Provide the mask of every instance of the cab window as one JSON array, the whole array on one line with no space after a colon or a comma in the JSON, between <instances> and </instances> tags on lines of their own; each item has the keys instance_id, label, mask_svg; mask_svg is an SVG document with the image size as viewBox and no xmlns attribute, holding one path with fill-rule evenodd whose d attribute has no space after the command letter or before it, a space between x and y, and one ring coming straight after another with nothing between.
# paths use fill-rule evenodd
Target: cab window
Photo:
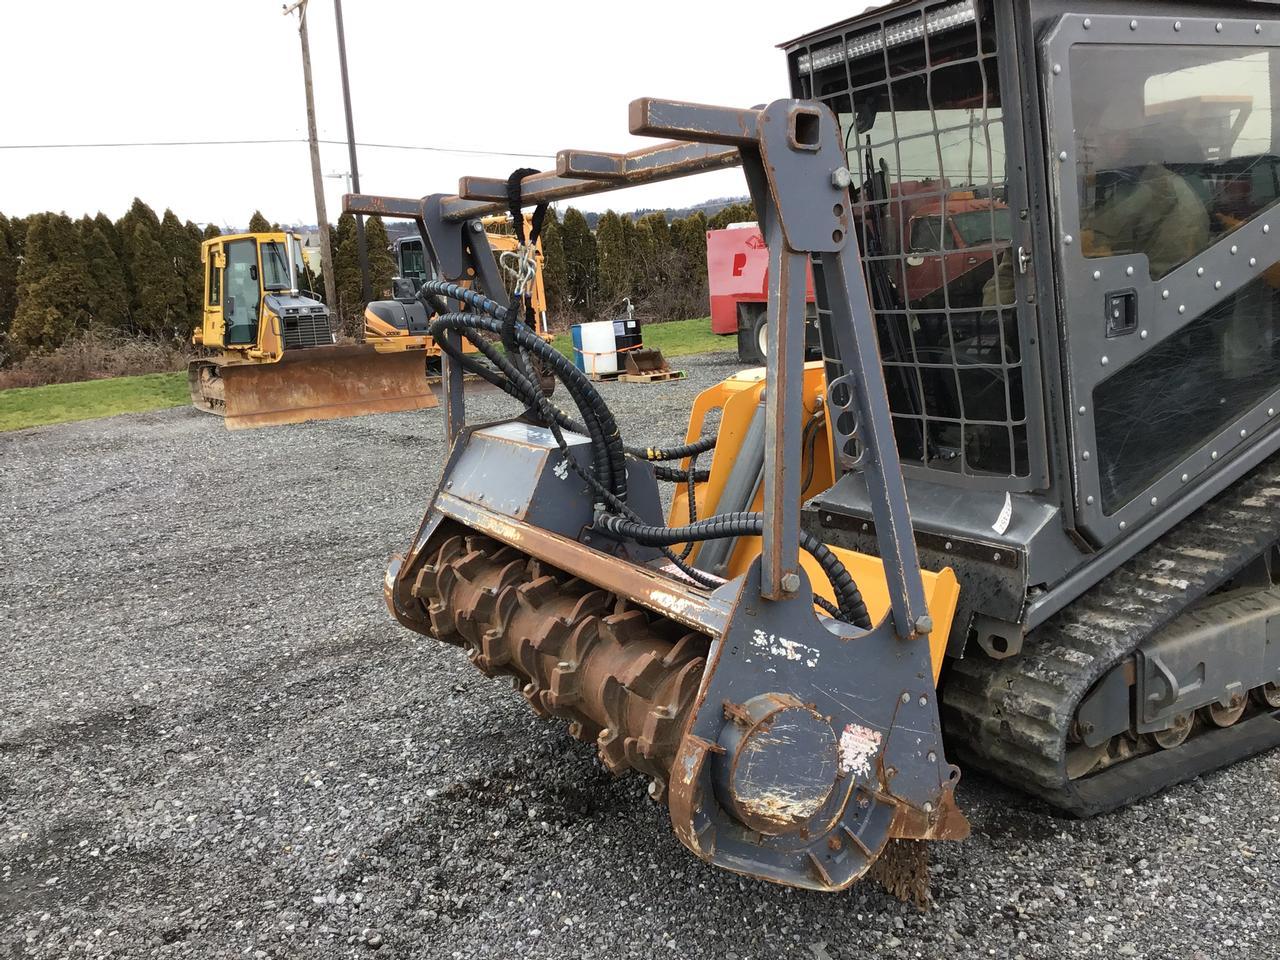
<instances>
[{"instance_id":1,"label":"cab window","mask_svg":"<svg viewBox=\"0 0 1280 960\"><path fill-rule=\"evenodd\" d=\"M216 250L210 250L208 260L207 291L207 304L211 307L218 307L221 302L221 271L216 264L217 254Z\"/></svg>"},{"instance_id":2,"label":"cab window","mask_svg":"<svg viewBox=\"0 0 1280 960\"><path fill-rule=\"evenodd\" d=\"M1276 54L1262 48L1165 45L1080 45L1071 50L1072 90L1083 254L1087 257L1145 254L1153 280L1166 276L1273 203L1280 194L1280 168L1272 112L1272 93L1280 83Z\"/></svg>"}]
</instances>

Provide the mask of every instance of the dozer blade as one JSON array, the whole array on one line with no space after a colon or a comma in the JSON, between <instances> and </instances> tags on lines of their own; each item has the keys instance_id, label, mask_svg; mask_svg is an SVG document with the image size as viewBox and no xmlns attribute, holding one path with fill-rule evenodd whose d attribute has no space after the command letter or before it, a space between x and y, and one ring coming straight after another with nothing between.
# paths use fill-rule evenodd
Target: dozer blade
<instances>
[{"instance_id":1,"label":"dozer blade","mask_svg":"<svg viewBox=\"0 0 1280 960\"><path fill-rule=\"evenodd\" d=\"M430 408L438 402L430 387L426 366L427 355L421 350L382 352L367 344L344 344L289 352L276 363L219 363L215 361L193 361L188 370L194 405L199 409L222 416L227 429L241 429Z\"/></svg>"}]
</instances>

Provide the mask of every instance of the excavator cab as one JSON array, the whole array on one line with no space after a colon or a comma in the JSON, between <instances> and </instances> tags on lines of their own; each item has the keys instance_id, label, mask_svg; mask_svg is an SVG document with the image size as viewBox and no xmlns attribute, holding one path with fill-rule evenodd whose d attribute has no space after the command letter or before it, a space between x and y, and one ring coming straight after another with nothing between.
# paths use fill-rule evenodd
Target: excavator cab
<instances>
[{"instance_id":1,"label":"excavator cab","mask_svg":"<svg viewBox=\"0 0 1280 960\"><path fill-rule=\"evenodd\" d=\"M438 367L436 352L426 334L435 312L420 294L423 283L436 277L422 237L409 235L396 238L391 247L398 271L392 282L392 299L371 302L366 307L364 318L366 340L380 344L393 344L413 340L432 347L432 367ZM513 255L519 246L508 216L498 215L484 218L481 224L490 248L501 257ZM534 245L535 270L528 299L536 314L538 330L548 337L545 289L543 279L541 242ZM511 282L508 274L503 287L510 292ZM463 349L473 351L474 347L464 342ZM526 231L532 224L526 216Z\"/></svg>"},{"instance_id":2,"label":"excavator cab","mask_svg":"<svg viewBox=\"0 0 1280 960\"><path fill-rule=\"evenodd\" d=\"M435 270L423 288L472 307L435 320L448 354L444 379L450 459L419 531L383 585L391 613L408 628L464 648L482 672L511 676L537 713L565 718L613 770L642 771L684 845L713 864L797 886L834 891L881 867L900 877L902 842L960 838L967 830L954 795L960 768L981 769L1076 816L1104 812L1280 743L1280 600L1280 113L1280 10L1273 3L1085 0L901 0L784 44L792 96L749 110L641 98L630 105L631 132L669 140L625 154L563 149L554 168L519 182L526 206L740 164L770 254L766 365L710 389L696 400L683 445L659 449L627 447L600 393L548 356L575 409L571 415L538 401L520 364L537 345L513 318L478 220L508 204L507 181L466 176L453 196L346 198L347 209L415 219ZM459 381L466 362L449 337L484 344L491 381L524 405L507 423L468 426ZM805 368L806 279L811 271L823 360ZM671 513L660 516L658 483L675 482Z\"/></svg>"}]
</instances>

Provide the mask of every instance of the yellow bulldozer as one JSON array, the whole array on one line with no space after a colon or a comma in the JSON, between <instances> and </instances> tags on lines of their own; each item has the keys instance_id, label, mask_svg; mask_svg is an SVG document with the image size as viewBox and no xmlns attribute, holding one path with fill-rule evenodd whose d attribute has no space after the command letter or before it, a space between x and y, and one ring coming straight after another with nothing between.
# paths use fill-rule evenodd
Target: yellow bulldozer
<instances>
[{"instance_id":1,"label":"yellow bulldozer","mask_svg":"<svg viewBox=\"0 0 1280 960\"><path fill-rule=\"evenodd\" d=\"M222 417L228 429L237 429L423 408L437 405L428 380L424 353L429 347L425 338L376 338L363 343L339 343L329 308L311 291L300 288L299 278L303 276L300 239L292 233L231 234L206 240L201 248L205 275L205 297L201 324L192 341L214 355L192 359L187 370L194 407Z\"/></svg>"},{"instance_id":2,"label":"yellow bulldozer","mask_svg":"<svg viewBox=\"0 0 1280 960\"><path fill-rule=\"evenodd\" d=\"M420 238L401 238L395 248L399 274L393 281L394 299L371 302L365 309L363 342L340 342L330 311L315 292L300 287L303 271L300 237L287 232L225 235L205 241L201 250L206 284L202 321L192 341L214 355L194 358L187 367L191 396L195 408L222 417L228 430L428 408L438 405L432 386L437 382L440 349L425 332L433 311L419 295L425 261ZM543 330L547 327L540 250L531 295ZM504 217L486 220L494 248L515 251L515 237L501 233Z\"/></svg>"}]
</instances>

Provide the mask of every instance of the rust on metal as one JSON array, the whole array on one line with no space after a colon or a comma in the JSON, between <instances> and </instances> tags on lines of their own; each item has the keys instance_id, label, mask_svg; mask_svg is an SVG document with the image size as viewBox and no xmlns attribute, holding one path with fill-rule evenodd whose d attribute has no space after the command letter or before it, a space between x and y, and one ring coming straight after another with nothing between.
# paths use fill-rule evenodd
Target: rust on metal
<instances>
[{"instance_id":1,"label":"rust on metal","mask_svg":"<svg viewBox=\"0 0 1280 960\"><path fill-rule=\"evenodd\" d=\"M927 813L893 798L895 810L889 833L892 838L937 841L965 840L970 834L970 824L955 801L953 788L947 784L939 794L937 807Z\"/></svg>"},{"instance_id":2,"label":"rust on metal","mask_svg":"<svg viewBox=\"0 0 1280 960\"><path fill-rule=\"evenodd\" d=\"M731 722L745 726L749 726L752 722L750 714L743 705L725 701L722 706L725 719Z\"/></svg>"},{"instance_id":3,"label":"rust on metal","mask_svg":"<svg viewBox=\"0 0 1280 960\"><path fill-rule=\"evenodd\" d=\"M578 150L562 150L557 155L557 174L562 178L593 180L624 184L642 181L649 183L656 170L661 176L680 176L741 165L741 156L738 148L674 141L631 153L614 153Z\"/></svg>"},{"instance_id":4,"label":"rust on metal","mask_svg":"<svg viewBox=\"0 0 1280 960\"><path fill-rule=\"evenodd\" d=\"M607 591L629 599L660 615L714 637L722 635L728 612L728 603L692 585L621 559L591 549L559 535L487 510L443 491L436 500L436 509L442 514L509 545L518 547L532 556L568 573L589 580Z\"/></svg>"},{"instance_id":5,"label":"rust on metal","mask_svg":"<svg viewBox=\"0 0 1280 960\"><path fill-rule=\"evenodd\" d=\"M446 538L418 574L412 593L427 612L434 637L466 648L471 661L488 676L512 675L536 714L569 719L574 735L596 745L603 763L612 771L639 770L659 785L649 793L660 800L704 669L709 637L653 614L488 537L456 535Z\"/></svg>"},{"instance_id":6,"label":"rust on metal","mask_svg":"<svg viewBox=\"0 0 1280 960\"><path fill-rule=\"evenodd\" d=\"M348 213L404 219L418 218L421 210L421 200L368 194L346 194L343 198L343 210Z\"/></svg>"},{"instance_id":7,"label":"rust on metal","mask_svg":"<svg viewBox=\"0 0 1280 960\"><path fill-rule=\"evenodd\" d=\"M223 417L227 429L241 429L428 408L438 405L428 379L424 351L379 352L369 345L347 344L290 351L274 363L221 363L195 360L189 369L193 400L197 408Z\"/></svg>"},{"instance_id":8,"label":"rust on metal","mask_svg":"<svg viewBox=\"0 0 1280 960\"><path fill-rule=\"evenodd\" d=\"M632 101L629 106L629 130L635 136L665 136L675 138L679 141L695 141L706 144L720 144L734 146L755 146L759 140L759 125L762 111L757 109L727 109L723 107L645 97Z\"/></svg>"}]
</instances>

